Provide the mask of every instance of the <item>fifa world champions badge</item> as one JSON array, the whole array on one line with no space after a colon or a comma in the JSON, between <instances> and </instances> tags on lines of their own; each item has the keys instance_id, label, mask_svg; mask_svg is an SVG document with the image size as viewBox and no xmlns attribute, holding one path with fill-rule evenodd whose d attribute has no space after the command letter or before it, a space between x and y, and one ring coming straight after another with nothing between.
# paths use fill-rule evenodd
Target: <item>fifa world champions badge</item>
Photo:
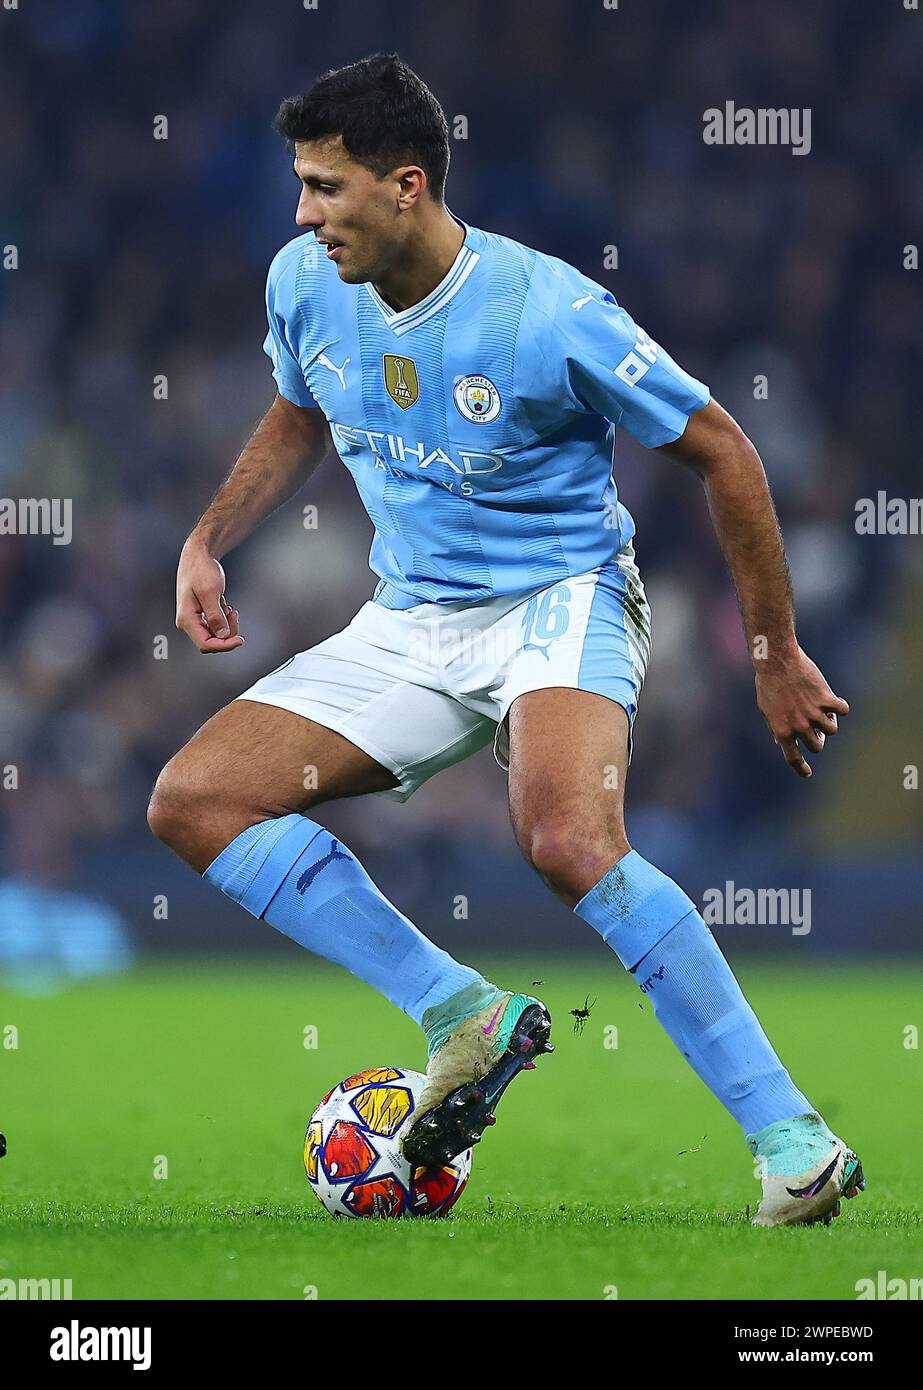
<instances>
[{"instance_id":1,"label":"fifa world champions badge","mask_svg":"<svg viewBox=\"0 0 923 1390\"><path fill-rule=\"evenodd\" d=\"M420 389L416 363L409 357L390 354L384 354L383 363L385 384L390 396L403 410L415 404L419 397Z\"/></svg>"}]
</instances>

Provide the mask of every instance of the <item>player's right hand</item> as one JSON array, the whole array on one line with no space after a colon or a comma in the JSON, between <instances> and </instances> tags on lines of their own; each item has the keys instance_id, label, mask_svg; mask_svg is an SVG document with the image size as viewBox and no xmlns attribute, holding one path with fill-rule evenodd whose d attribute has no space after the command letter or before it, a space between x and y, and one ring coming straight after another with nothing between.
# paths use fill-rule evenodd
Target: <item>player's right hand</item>
<instances>
[{"instance_id":1,"label":"player's right hand","mask_svg":"<svg viewBox=\"0 0 923 1390\"><path fill-rule=\"evenodd\" d=\"M225 572L220 562L212 557L204 547L187 543L180 557L177 575L177 592L176 627L187 635L200 652L207 654L233 651L246 641L239 633L239 611L230 607L225 597Z\"/></svg>"}]
</instances>

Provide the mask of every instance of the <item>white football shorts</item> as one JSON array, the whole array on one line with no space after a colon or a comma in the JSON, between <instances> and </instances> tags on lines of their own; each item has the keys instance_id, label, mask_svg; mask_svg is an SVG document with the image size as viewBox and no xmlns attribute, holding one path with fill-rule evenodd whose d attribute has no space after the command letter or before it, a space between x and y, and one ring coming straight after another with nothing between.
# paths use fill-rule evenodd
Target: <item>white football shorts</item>
<instances>
[{"instance_id":1,"label":"white football shorts","mask_svg":"<svg viewBox=\"0 0 923 1390\"><path fill-rule=\"evenodd\" d=\"M373 601L366 602L345 629L285 662L237 697L284 708L338 732L394 774L398 786L381 794L403 801L434 774L466 758L493 738L497 763L508 770L509 742L506 715L518 695L555 686L603 694L624 708L632 724L650 653L650 611L629 543L607 565L536 591L506 595L474 603L423 603L404 610L390 610Z\"/></svg>"}]
</instances>

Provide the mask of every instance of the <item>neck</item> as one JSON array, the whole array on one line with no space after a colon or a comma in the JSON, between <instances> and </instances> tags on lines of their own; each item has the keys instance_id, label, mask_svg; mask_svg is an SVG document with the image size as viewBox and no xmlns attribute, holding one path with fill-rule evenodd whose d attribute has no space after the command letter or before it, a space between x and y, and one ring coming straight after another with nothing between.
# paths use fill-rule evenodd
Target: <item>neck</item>
<instances>
[{"instance_id":1,"label":"neck","mask_svg":"<svg viewBox=\"0 0 923 1390\"><path fill-rule=\"evenodd\" d=\"M373 281L374 288L390 307L400 312L420 302L443 280L457 257L465 238L465 232L444 208L434 208L432 216L422 221L401 249L394 261L381 276Z\"/></svg>"}]
</instances>

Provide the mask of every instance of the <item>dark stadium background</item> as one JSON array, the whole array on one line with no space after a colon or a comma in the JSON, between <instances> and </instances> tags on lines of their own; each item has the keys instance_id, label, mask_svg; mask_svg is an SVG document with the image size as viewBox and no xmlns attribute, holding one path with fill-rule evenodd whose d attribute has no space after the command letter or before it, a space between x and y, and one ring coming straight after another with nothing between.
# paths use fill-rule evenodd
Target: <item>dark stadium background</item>
<instances>
[{"instance_id":1,"label":"dark stadium background","mask_svg":"<svg viewBox=\"0 0 923 1390\"><path fill-rule=\"evenodd\" d=\"M262 342L264 273L276 249L294 234L295 178L270 123L278 102L325 70L378 49L398 49L434 89L450 118L467 117L468 139L453 139L448 204L464 219L563 257L599 280L739 418L762 451L784 527L798 602L801 641L854 712L806 785L787 771L759 716L736 608L697 481L621 437L615 476L638 525L637 552L654 610L654 660L637 727L628 826L635 845L699 897L708 886L812 888L812 934L765 926L722 930L732 950L780 951L797 968L806 953L921 949L923 790L904 789L904 768L921 764L923 537L860 537L853 526L859 497L921 493L921 273L903 269L904 247L923 238L920 130L923 17L894 1L622 1L618 8L553 0L371 3L160 0L156 4L21 0L18 11L0 11L0 244L18 247L19 269L0 273L0 495L73 497L73 544L38 538L0 538L0 763L18 767L19 788L1 792L3 855L0 966L43 928L41 889L112 907L144 952L264 952L294 962L296 948L207 889L147 833L144 810L156 771L203 720L261 673L342 626L370 594L369 527L345 470L330 459L307 492L224 563L248 645L233 656L202 659L173 627L174 566L181 543L274 392ZM521 864L508 826L504 778L487 750L399 806L377 796L322 811L403 910L464 959L489 949L582 950L592 938ZM812 152L703 144L703 111L731 99L740 106L812 108ZM302 529L302 502L319 505L319 530ZM469 920L453 920L455 895L469 895ZM169 139L153 139L155 116L169 117ZM753 399L755 375L768 376L768 400ZM167 374L169 399L153 399L156 375ZM618 270L604 269L605 247L618 247ZM153 659L157 636L168 637L168 660Z\"/></svg>"}]
</instances>

